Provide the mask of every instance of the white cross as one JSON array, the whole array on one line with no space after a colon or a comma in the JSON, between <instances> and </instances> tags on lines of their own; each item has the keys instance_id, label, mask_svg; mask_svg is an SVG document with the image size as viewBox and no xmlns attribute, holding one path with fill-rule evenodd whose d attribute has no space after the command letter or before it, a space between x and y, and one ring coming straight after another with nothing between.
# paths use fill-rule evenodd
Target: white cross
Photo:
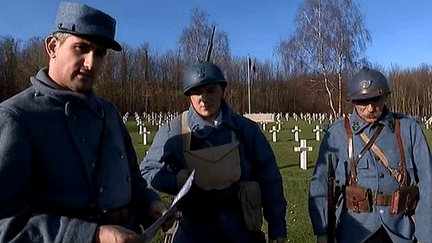
<instances>
[{"instance_id":1,"label":"white cross","mask_svg":"<svg viewBox=\"0 0 432 243\"><path fill-rule=\"evenodd\" d=\"M124 116L123 117L123 123L126 123L128 119L129 113L130 112L126 112Z\"/></svg>"},{"instance_id":2,"label":"white cross","mask_svg":"<svg viewBox=\"0 0 432 243\"><path fill-rule=\"evenodd\" d=\"M314 134L315 132L316 141L320 141L320 132L323 130L317 125L316 124L315 129L313 129Z\"/></svg>"},{"instance_id":3,"label":"white cross","mask_svg":"<svg viewBox=\"0 0 432 243\"><path fill-rule=\"evenodd\" d=\"M284 123L280 120L279 119L276 123L278 127L278 131L282 130L281 129L281 125Z\"/></svg>"},{"instance_id":4,"label":"white cross","mask_svg":"<svg viewBox=\"0 0 432 243\"><path fill-rule=\"evenodd\" d=\"M297 125L296 125L292 131L293 134L294 132L294 139L297 143L299 140L299 132L301 132L301 128L300 130Z\"/></svg>"},{"instance_id":5,"label":"white cross","mask_svg":"<svg viewBox=\"0 0 432 243\"><path fill-rule=\"evenodd\" d=\"M268 131L271 133L272 133L273 137L272 135L273 140L271 141L275 142L277 141L277 137L276 136L277 132L278 132L280 131L276 129L276 126L272 126L272 129Z\"/></svg>"},{"instance_id":6,"label":"white cross","mask_svg":"<svg viewBox=\"0 0 432 243\"><path fill-rule=\"evenodd\" d=\"M304 170L307 170L307 153L308 151L312 151L312 147L307 147L305 138L300 141L300 146L298 147L294 147L294 151L296 152L300 152L300 168Z\"/></svg>"},{"instance_id":7,"label":"white cross","mask_svg":"<svg viewBox=\"0 0 432 243\"><path fill-rule=\"evenodd\" d=\"M261 122L262 126L262 130L265 131L266 129L266 125L267 123L263 121Z\"/></svg>"},{"instance_id":8,"label":"white cross","mask_svg":"<svg viewBox=\"0 0 432 243\"><path fill-rule=\"evenodd\" d=\"M147 134L150 134L150 131L147 131L146 127L143 127L143 133L142 131L143 139L143 145L147 145Z\"/></svg>"},{"instance_id":9,"label":"white cross","mask_svg":"<svg viewBox=\"0 0 432 243\"><path fill-rule=\"evenodd\" d=\"M137 123L139 127L139 134L142 134L143 132L143 122L141 118L139 118L137 122Z\"/></svg>"}]
</instances>

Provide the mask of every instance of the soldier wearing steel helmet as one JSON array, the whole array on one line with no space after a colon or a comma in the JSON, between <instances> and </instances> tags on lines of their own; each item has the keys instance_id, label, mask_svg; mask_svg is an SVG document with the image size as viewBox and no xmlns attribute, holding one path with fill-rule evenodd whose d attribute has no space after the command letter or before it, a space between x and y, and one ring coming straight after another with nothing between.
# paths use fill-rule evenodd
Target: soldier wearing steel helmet
<instances>
[{"instance_id":1,"label":"soldier wearing steel helmet","mask_svg":"<svg viewBox=\"0 0 432 243\"><path fill-rule=\"evenodd\" d=\"M326 214L327 192L326 188L328 171L333 171L336 183L343 189L340 197L336 199L336 218L335 233L337 242L429 242L432 237L432 203L432 163L428 145L418 120L405 115L392 113L385 104L391 90L383 73L364 67L349 80L347 98L355 105L350 117L341 118L329 127L321 143L316 165L310 184L309 197L309 211L314 231L317 236L317 242L327 242L331 240L326 237L327 229L331 228L327 223L328 215Z\"/></svg>"},{"instance_id":2,"label":"soldier wearing steel helmet","mask_svg":"<svg viewBox=\"0 0 432 243\"><path fill-rule=\"evenodd\" d=\"M191 190L180 203L178 207L182 214L178 229L174 237L174 242L238 243L265 242L264 235L261 231L261 205L256 208L258 217L251 215L248 219L244 217L239 193L255 186L251 193L260 193L262 200L255 197L249 198L262 204L264 216L268 223L268 235L272 242L283 242L286 236L285 212L286 204L283 193L281 176L278 170L272 150L264 135L255 123L234 112L224 100L223 96L227 82L221 70L211 62L199 62L188 67L183 73L182 90L190 102L189 109L159 129L146 156L140 166L142 175L154 189L171 194L176 194L191 170L195 168L195 178Z\"/></svg>"}]
</instances>

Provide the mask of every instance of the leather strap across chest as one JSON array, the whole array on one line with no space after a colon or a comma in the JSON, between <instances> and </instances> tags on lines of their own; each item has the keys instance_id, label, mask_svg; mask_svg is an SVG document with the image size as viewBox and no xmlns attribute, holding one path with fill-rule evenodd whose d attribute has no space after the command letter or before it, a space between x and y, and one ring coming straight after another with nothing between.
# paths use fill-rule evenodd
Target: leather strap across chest
<instances>
[{"instance_id":1,"label":"leather strap across chest","mask_svg":"<svg viewBox=\"0 0 432 243\"><path fill-rule=\"evenodd\" d=\"M400 133L400 123L398 119L394 117L394 132L396 139L400 156L400 171L394 168L390 167L387 157L385 155L374 142L376 138L381 130L383 126L378 126L377 130L370 139L363 132L359 135L366 144L357 157L353 157L353 136L350 128L349 121L348 117L345 117L344 124L346 133L348 140L348 152L350 164L349 179L349 185L356 185L357 178L356 171L357 163L361 158L367 150L371 149L374 154L378 157L383 166L387 168L395 179L396 179L400 186L406 186L406 164L402 141Z\"/></svg>"}]
</instances>

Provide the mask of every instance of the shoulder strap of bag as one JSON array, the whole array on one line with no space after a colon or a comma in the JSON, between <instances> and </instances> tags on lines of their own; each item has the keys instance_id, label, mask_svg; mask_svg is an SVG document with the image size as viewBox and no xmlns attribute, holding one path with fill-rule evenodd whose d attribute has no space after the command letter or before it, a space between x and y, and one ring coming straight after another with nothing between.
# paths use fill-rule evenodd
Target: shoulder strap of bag
<instances>
[{"instance_id":1,"label":"shoulder strap of bag","mask_svg":"<svg viewBox=\"0 0 432 243\"><path fill-rule=\"evenodd\" d=\"M396 139L400 156L400 171L396 170L398 169L391 168L389 162L387 158L381 149L375 144L373 145L371 149L374 154L379 158L379 160L383 165L383 166L387 168L399 184L401 186L406 186L406 165L402 141L400 133L400 123L399 121L396 117L394 120L394 132ZM369 139L366 134L363 133L359 135L361 137L363 141L367 142Z\"/></svg>"},{"instance_id":2,"label":"shoulder strap of bag","mask_svg":"<svg viewBox=\"0 0 432 243\"><path fill-rule=\"evenodd\" d=\"M400 185L403 186L407 186L406 177L406 162L405 157L402 140L401 138L400 125L399 119L396 118L396 116L394 120L395 124L394 131L396 138L398 146L400 157L401 163L400 168L401 166L401 171L400 171L402 179Z\"/></svg>"},{"instance_id":3,"label":"shoulder strap of bag","mask_svg":"<svg viewBox=\"0 0 432 243\"><path fill-rule=\"evenodd\" d=\"M363 148L358 155L358 156L349 158L350 163L349 180L349 185L355 185L357 180L356 173L356 168L358 161L362 158L366 151L370 149L373 144L381 131L383 127L382 124L377 124L377 128L370 140L369 140ZM345 128L347 135L348 139L351 144L353 144L352 139L352 134L351 130L349 126L349 121L348 117L345 117ZM352 146L351 149L353 149L353 145L348 145L349 147Z\"/></svg>"},{"instance_id":4,"label":"shoulder strap of bag","mask_svg":"<svg viewBox=\"0 0 432 243\"><path fill-rule=\"evenodd\" d=\"M191 136L191 131L188 125L188 121L187 119L188 115L188 111L186 110L181 114L180 121L181 133L183 136L183 150L184 152L185 148L190 148Z\"/></svg>"}]
</instances>

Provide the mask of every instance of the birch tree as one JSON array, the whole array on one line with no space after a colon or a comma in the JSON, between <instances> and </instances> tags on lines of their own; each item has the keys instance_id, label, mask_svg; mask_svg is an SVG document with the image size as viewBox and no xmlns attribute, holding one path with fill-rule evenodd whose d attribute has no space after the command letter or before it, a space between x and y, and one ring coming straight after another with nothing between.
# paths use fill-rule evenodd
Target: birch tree
<instances>
[{"instance_id":1,"label":"birch tree","mask_svg":"<svg viewBox=\"0 0 432 243\"><path fill-rule=\"evenodd\" d=\"M331 110L336 117L340 115L342 110L342 73L351 71L359 64L366 45L370 40L369 32L365 29L363 19L358 7L352 0L306 0L298 9L295 17L296 31L294 35L287 40L279 41L278 51L282 59L285 70L289 73L297 72L315 74L320 74L322 80L310 80L314 82L322 82L325 90L328 96L328 102ZM338 93L338 109L337 112L334 103L334 94L336 90ZM338 79L337 87L330 81L331 77L336 75Z\"/></svg>"},{"instance_id":2,"label":"birch tree","mask_svg":"<svg viewBox=\"0 0 432 243\"><path fill-rule=\"evenodd\" d=\"M203 11L198 8L191 9L191 22L190 26L183 29L179 42L179 46L182 53L187 62L192 63L196 62L199 60L204 60L209 38L210 38L213 28L216 24L209 25L208 20L209 15L204 11ZM212 58L211 60L219 64L226 61L230 55L229 44L228 38L226 33L220 30L216 29L213 42Z\"/></svg>"}]
</instances>

